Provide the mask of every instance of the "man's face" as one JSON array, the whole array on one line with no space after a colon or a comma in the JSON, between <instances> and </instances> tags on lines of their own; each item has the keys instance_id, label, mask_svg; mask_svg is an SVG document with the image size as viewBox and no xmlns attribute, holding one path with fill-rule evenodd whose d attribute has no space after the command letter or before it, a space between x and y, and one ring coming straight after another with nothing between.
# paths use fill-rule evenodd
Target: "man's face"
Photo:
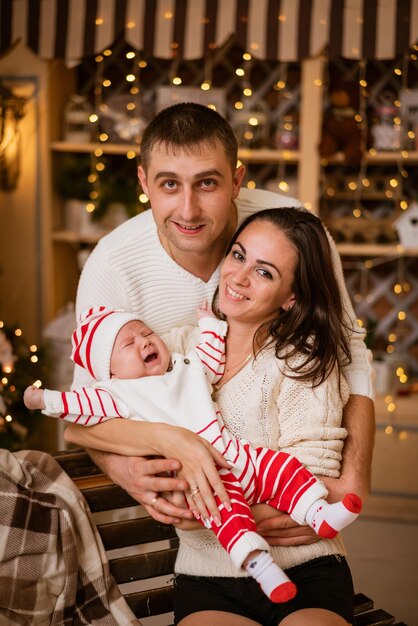
<instances>
[{"instance_id":1,"label":"man's face","mask_svg":"<svg viewBox=\"0 0 418 626\"><path fill-rule=\"evenodd\" d=\"M138 172L141 184L150 201L153 214L160 237L165 238L175 257L177 252L193 252L199 254L210 253L221 245L225 245L232 234L231 229L235 228L235 212L232 201L238 196L245 170L242 166L233 172L220 143L215 146L202 143L192 147L174 149L158 143L152 150L147 173L140 165Z\"/></svg>"}]
</instances>

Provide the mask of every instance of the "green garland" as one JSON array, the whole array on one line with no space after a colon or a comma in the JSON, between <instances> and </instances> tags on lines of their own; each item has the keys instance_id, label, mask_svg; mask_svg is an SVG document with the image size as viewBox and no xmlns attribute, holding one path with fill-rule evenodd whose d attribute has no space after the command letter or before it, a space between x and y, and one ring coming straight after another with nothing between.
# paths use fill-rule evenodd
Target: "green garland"
<instances>
[{"instance_id":1,"label":"green garland","mask_svg":"<svg viewBox=\"0 0 418 626\"><path fill-rule=\"evenodd\" d=\"M0 386L0 448L15 451L29 447L31 436L38 426L41 415L41 411L28 411L23 402L23 394L27 386L32 385L37 381L41 381L44 373L40 352L36 346L29 346L23 337L20 329L9 327L0 321L0 367L1 371Z\"/></svg>"}]
</instances>

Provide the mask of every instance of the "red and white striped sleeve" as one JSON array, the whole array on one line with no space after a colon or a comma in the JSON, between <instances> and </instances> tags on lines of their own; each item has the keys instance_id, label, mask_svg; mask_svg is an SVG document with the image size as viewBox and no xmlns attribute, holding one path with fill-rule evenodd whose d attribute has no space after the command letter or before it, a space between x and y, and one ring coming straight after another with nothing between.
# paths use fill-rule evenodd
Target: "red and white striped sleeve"
<instances>
[{"instance_id":1,"label":"red and white striped sleeve","mask_svg":"<svg viewBox=\"0 0 418 626\"><path fill-rule=\"evenodd\" d=\"M209 316L199 319L200 337L200 341L195 349L205 369L207 375L211 384L218 382L223 375L225 364L225 339L227 331L227 322Z\"/></svg>"},{"instance_id":2,"label":"red and white striped sleeve","mask_svg":"<svg viewBox=\"0 0 418 626\"><path fill-rule=\"evenodd\" d=\"M46 408L41 412L49 416L61 419L73 423L89 426L95 425L110 419L127 417L124 403L118 401L106 390L99 387L84 387L70 392L51 391L45 388L44 395L44 400Z\"/></svg>"}]
</instances>

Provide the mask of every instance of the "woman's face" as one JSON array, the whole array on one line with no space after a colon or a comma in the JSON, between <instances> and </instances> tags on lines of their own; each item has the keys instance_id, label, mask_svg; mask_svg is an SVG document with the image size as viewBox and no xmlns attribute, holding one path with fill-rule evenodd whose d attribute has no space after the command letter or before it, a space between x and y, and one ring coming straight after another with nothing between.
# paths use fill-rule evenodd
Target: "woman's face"
<instances>
[{"instance_id":1,"label":"woman's face","mask_svg":"<svg viewBox=\"0 0 418 626\"><path fill-rule=\"evenodd\" d=\"M229 321L235 320L257 326L272 319L280 307L286 309L294 303L292 287L297 260L297 252L285 235L272 222L262 221L254 221L241 232L222 265L219 289L219 308L227 317Z\"/></svg>"}]
</instances>

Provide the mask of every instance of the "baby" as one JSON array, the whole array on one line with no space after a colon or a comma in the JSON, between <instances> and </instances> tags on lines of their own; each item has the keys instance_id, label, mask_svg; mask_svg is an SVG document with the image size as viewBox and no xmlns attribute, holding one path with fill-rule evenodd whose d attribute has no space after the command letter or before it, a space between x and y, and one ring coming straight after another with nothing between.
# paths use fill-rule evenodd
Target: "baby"
<instances>
[{"instance_id":1,"label":"baby","mask_svg":"<svg viewBox=\"0 0 418 626\"><path fill-rule=\"evenodd\" d=\"M104 307L94 307L83 314L73 335L72 360L87 369L97 382L93 387L67 392L43 390L33 386L26 389L23 398L28 409L42 409L45 414L79 424L94 425L108 419L123 418L152 422L164 422L191 430L211 443L231 464L231 469L217 468L232 504L222 502L214 493L220 515L200 520L203 525L213 530L237 568L243 568L258 581L262 589L273 602L286 602L296 595L296 587L271 557L268 544L257 532L250 506L262 502L288 513L299 524L307 523L322 537L331 538L358 516L362 505L360 498L354 494L347 494L341 502L330 504L323 499L328 495L325 486L294 457L284 452L252 447L244 441L236 439L227 431L218 408L212 398L212 385L221 380L224 370L227 323L210 315L204 305L199 312L200 343L185 355L170 353L164 341L147 327L135 313L108 310ZM198 488L188 494L198 498Z\"/></svg>"}]
</instances>

